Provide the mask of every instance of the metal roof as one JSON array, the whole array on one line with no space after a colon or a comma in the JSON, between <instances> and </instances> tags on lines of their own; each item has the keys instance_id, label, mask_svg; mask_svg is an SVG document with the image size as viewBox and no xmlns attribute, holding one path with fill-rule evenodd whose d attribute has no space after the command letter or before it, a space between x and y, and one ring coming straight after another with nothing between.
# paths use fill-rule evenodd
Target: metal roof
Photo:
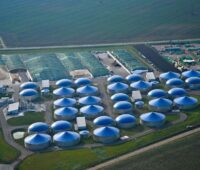
<instances>
[{"instance_id":1,"label":"metal roof","mask_svg":"<svg viewBox=\"0 0 200 170\"><path fill-rule=\"evenodd\" d=\"M182 87L184 85L184 81L178 78L174 78L167 80L166 85L166 86L173 87L173 86L176 87Z\"/></svg>"},{"instance_id":2,"label":"metal roof","mask_svg":"<svg viewBox=\"0 0 200 170\"><path fill-rule=\"evenodd\" d=\"M108 116L102 116L95 118L93 121L93 123L97 126L109 126L113 124L114 122L113 118Z\"/></svg>"},{"instance_id":3,"label":"metal roof","mask_svg":"<svg viewBox=\"0 0 200 170\"><path fill-rule=\"evenodd\" d=\"M35 133L37 134L34 134L27 136L24 140L25 143L33 145L37 145L45 143L49 143L51 140L51 136L47 134Z\"/></svg>"},{"instance_id":4,"label":"metal roof","mask_svg":"<svg viewBox=\"0 0 200 170\"><path fill-rule=\"evenodd\" d=\"M38 95L38 92L36 90L32 89L26 89L22 90L19 94L20 94L20 96L26 97L30 97Z\"/></svg>"},{"instance_id":5,"label":"metal roof","mask_svg":"<svg viewBox=\"0 0 200 170\"><path fill-rule=\"evenodd\" d=\"M171 100L164 98L155 98L157 99L150 100L149 103L150 107L151 106L163 108L161 107L171 107L173 103L172 102Z\"/></svg>"},{"instance_id":6,"label":"metal roof","mask_svg":"<svg viewBox=\"0 0 200 170\"><path fill-rule=\"evenodd\" d=\"M62 87L71 87L73 85L73 81L69 79L60 79L62 80L58 80L56 83L57 86Z\"/></svg>"},{"instance_id":7,"label":"metal roof","mask_svg":"<svg viewBox=\"0 0 200 170\"><path fill-rule=\"evenodd\" d=\"M152 98L157 98L164 97L168 94L167 93L165 90L161 89L155 89L153 90L152 90L148 92L148 96Z\"/></svg>"},{"instance_id":8,"label":"metal roof","mask_svg":"<svg viewBox=\"0 0 200 170\"><path fill-rule=\"evenodd\" d=\"M37 89L38 87L37 83L33 82L24 82L26 83L22 83L20 86L21 89Z\"/></svg>"},{"instance_id":9,"label":"metal roof","mask_svg":"<svg viewBox=\"0 0 200 170\"><path fill-rule=\"evenodd\" d=\"M107 82L111 83L122 82L125 80L124 77L123 77L119 75L112 75L114 76L110 76L107 80Z\"/></svg>"},{"instance_id":10,"label":"metal roof","mask_svg":"<svg viewBox=\"0 0 200 170\"><path fill-rule=\"evenodd\" d=\"M115 108L113 109L119 110L123 110L132 109L132 104L130 102L124 101L120 101L116 103L115 103L113 107Z\"/></svg>"},{"instance_id":11,"label":"metal roof","mask_svg":"<svg viewBox=\"0 0 200 170\"><path fill-rule=\"evenodd\" d=\"M94 96L85 96L87 97L83 97L78 100L79 104L86 105L92 105L99 104L101 102L101 98Z\"/></svg>"},{"instance_id":12,"label":"metal roof","mask_svg":"<svg viewBox=\"0 0 200 170\"><path fill-rule=\"evenodd\" d=\"M141 80L143 80L143 77L141 75L137 74L131 74L127 76L126 79L127 81L131 82L135 82Z\"/></svg>"},{"instance_id":13,"label":"metal roof","mask_svg":"<svg viewBox=\"0 0 200 170\"><path fill-rule=\"evenodd\" d=\"M57 121L51 124L51 129L54 131L66 131L72 129L72 124L70 122L62 120L58 120L60 121Z\"/></svg>"},{"instance_id":14,"label":"metal roof","mask_svg":"<svg viewBox=\"0 0 200 170\"><path fill-rule=\"evenodd\" d=\"M34 133L38 133L46 131L50 130L49 129L49 125L47 123L41 122L37 122L32 124L28 127L28 132Z\"/></svg>"},{"instance_id":15,"label":"metal roof","mask_svg":"<svg viewBox=\"0 0 200 170\"><path fill-rule=\"evenodd\" d=\"M86 78L79 78L77 79L76 79L74 83L78 86L83 86L90 85L92 83L90 79Z\"/></svg>"},{"instance_id":16,"label":"metal roof","mask_svg":"<svg viewBox=\"0 0 200 170\"><path fill-rule=\"evenodd\" d=\"M170 95L174 97L178 97L187 95L187 91L185 89L181 88L173 88L169 90L168 93Z\"/></svg>"},{"instance_id":17,"label":"metal roof","mask_svg":"<svg viewBox=\"0 0 200 170\"><path fill-rule=\"evenodd\" d=\"M193 97L183 96L184 97L179 97L174 99L174 103L176 104L183 105L188 105L186 106L191 105L195 105L199 102L198 101L197 99Z\"/></svg>"},{"instance_id":18,"label":"metal roof","mask_svg":"<svg viewBox=\"0 0 200 170\"><path fill-rule=\"evenodd\" d=\"M59 142L71 142L75 141L80 140L80 135L78 133L71 131L66 131L57 133L53 136L53 140Z\"/></svg>"},{"instance_id":19,"label":"metal roof","mask_svg":"<svg viewBox=\"0 0 200 170\"><path fill-rule=\"evenodd\" d=\"M123 90L127 90L128 89L128 85L124 83L118 82L114 83L113 83L107 86L108 89L112 91L118 91L119 89L119 91Z\"/></svg>"},{"instance_id":20,"label":"metal roof","mask_svg":"<svg viewBox=\"0 0 200 170\"><path fill-rule=\"evenodd\" d=\"M85 86L77 88L76 92L80 94L89 94L87 95L92 94L93 94L98 92L98 88L94 86L88 85Z\"/></svg>"},{"instance_id":21,"label":"metal roof","mask_svg":"<svg viewBox=\"0 0 200 170\"><path fill-rule=\"evenodd\" d=\"M75 92L76 91L72 88L60 87L62 88L59 88L53 91L53 94L60 96L64 96L73 95Z\"/></svg>"},{"instance_id":22,"label":"metal roof","mask_svg":"<svg viewBox=\"0 0 200 170\"><path fill-rule=\"evenodd\" d=\"M123 115L119 115L119 116L115 118L117 119L115 119L117 123L123 124L124 123L136 123L136 119L135 116L128 114L124 114Z\"/></svg>"},{"instance_id":23,"label":"metal roof","mask_svg":"<svg viewBox=\"0 0 200 170\"><path fill-rule=\"evenodd\" d=\"M200 72L195 70L187 70L189 71L184 71L182 74L183 77L185 78L196 77L200 77Z\"/></svg>"},{"instance_id":24,"label":"metal roof","mask_svg":"<svg viewBox=\"0 0 200 170\"><path fill-rule=\"evenodd\" d=\"M117 93L111 96L111 100L114 102L123 101L129 101L129 96L127 94L121 93Z\"/></svg>"},{"instance_id":25,"label":"metal roof","mask_svg":"<svg viewBox=\"0 0 200 170\"><path fill-rule=\"evenodd\" d=\"M107 126L105 127L100 127L94 130L93 133L95 135L101 137L107 137L118 136L120 132L119 129L111 126Z\"/></svg>"},{"instance_id":26,"label":"metal roof","mask_svg":"<svg viewBox=\"0 0 200 170\"><path fill-rule=\"evenodd\" d=\"M63 98L59 99L55 101L54 102L55 107L56 106L63 107L70 107L75 105L76 104L76 100L73 98Z\"/></svg>"},{"instance_id":27,"label":"metal roof","mask_svg":"<svg viewBox=\"0 0 200 170\"><path fill-rule=\"evenodd\" d=\"M140 116L140 119L146 122L158 122L163 121L166 117L164 114L156 112L148 112L150 113L145 113Z\"/></svg>"},{"instance_id":28,"label":"metal roof","mask_svg":"<svg viewBox=\"0 0 200 170\"><path fill-rule=\"evenodd\" d=\"M87 105L89 106L84 106L80 108L80 112L82 113L89 114L93 114L102 112L104 109L102 106L94 105Z\"/></svg>"},{"instance_id":29,"label":"metal roof","mask_svg":"<svg viewBox=\"0 0 200 170\"><path fill-rule=\"evenodd\" d=\"M134 82L130 84L130 87L138 90L147 90L151 88L151 84L148 82L140 80L141 81Z\"/></svg>"},{"instance_id":30,"label":"metal roof","mask_svg":"<svg viewBox=\"0 0 200 170\"><path fill-rule=\"evenodd\" d=\"M78 112L78 109L77 109L73 107L61 107L63 108L56 109L54 112L55 115L64 115L62 116L69 115L76 116Z\"/></svg>"},{"instance_id":31,"label":"metal roof","mask_svg":"<svg viewBox=\"0 0 200 170\"><path fill-rule=\"evenodd\" d=\"M191 84L200 84L200 77L189 77L191 78L187 78L185 81L186 83L190 85Z\"/></svg>"},{"instance_id":32,"label":"metal roof","mask_svg":"<svg viewBox=\"0 0 200 170\"><path fill-rule=\"evenodd\" d=\"M168 71L170 72L167 72L160 74L159 78L160 76L160 79L167 80L174 78L179 78L180 76L180 74L179 73Z\"/></svg>"}]
</instances>

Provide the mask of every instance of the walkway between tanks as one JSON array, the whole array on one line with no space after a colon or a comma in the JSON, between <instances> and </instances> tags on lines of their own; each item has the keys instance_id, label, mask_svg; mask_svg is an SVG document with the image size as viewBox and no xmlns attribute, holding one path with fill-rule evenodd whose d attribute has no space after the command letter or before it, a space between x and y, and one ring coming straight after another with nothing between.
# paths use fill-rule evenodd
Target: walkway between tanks
<instances>
[{"instance_id":1,"label":"walkway between tanks","mask_svg":"<svg viewBox=\"0 0 200 170\"><path fill-rule=\"evenodd\" d=\"M91 168L88 168L88 170L95 170L102 169L106 167L110 166L121 161L125 160L129 158L137 155L150 150L154 149L163 145L165 145L174 141L178 140L187 136L189 136L195 133L200 132L200 128L196 128L196 129L183 133L173 137L167 139L153 144L137 150L132 152L119 157L103 163L98 165Z\"/></svg>"}]
</instances>

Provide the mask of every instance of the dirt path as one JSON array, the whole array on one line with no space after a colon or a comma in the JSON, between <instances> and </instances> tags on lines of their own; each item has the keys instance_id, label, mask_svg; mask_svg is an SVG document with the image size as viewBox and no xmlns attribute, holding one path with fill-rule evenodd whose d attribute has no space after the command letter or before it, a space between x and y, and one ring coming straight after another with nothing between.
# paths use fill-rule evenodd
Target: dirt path
<instances>
[{"instance_id":1,"label":"dirt path","mask_svg":"<svg viewBox=\"0 0 200 170\"><path fill-rule=\"evenodd\" d=\"M196 129L183 133L173 137L167 139L162 141L145 147L132 152L127 154L111 160L98 165L88 169L89 170L93 170L104 169L102 168L107 167L119 162L125 160L129 158L137 155L150 150L154 149L163 145L165 145L172 142L180 139L195 133L200 132L200 128L196 128Z\"/></svg>"}]
</instances>

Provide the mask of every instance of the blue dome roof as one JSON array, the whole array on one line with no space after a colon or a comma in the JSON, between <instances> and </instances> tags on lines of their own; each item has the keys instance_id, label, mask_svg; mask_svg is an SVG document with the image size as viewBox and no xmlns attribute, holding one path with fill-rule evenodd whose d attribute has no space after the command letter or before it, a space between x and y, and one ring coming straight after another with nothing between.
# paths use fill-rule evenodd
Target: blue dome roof
<instances>
[{"instance_id":1,"label":"blue dome roof","mask_svg":"<svg viewBox=\"0 0 200 170\"><path fill-rule=\"evenodd\" d=\"M99 116L101 117L96 117L98 118L94 119L93 123L97 126L109 126L113 124L114 122L113 118L112 118L108 116Z\"/></svg>"},{"instance_id":2,"label":"blue dome roof","mask_svg":"<svg viewBox=\"0 0 200 170\"><path fill-rule=\"evenodd\" d=\"M87 130L83 130L78 133L82 136L89 136L90 134L91 133Z\"/></svg>"},{"instance_id":3,"label":"blue dome roof","mask_svg":"<svg viewBox=\"0 0 200 170\"><path fill-rule=\"evenodd\" d=\"M62 98L60 99L59 99L55 101L54 100L54 105L60 107L70 107L75 105L76 104L76 100L72 98Z\"/></svg>"},{"instance_id":4,"label":"blue dome roof","mask_svg":"<svg viewBox=\"0 0 200 170\"><path fill-rule=\"evenodd\" d=\"M53 91L53 94L60 96L66 96L73 95L75 92L75 90L71 88L70 88L63 87L59 88Z\"/></svg>"},{"instance_id":5,"label":"blue dome roof","mask_svg":"<svg viewBox=\"0 0 200 170\"><path fill-rule=\"evenodd\" d=\"M184 81L178 78L174 78L167 80L166 85L166 86L173 87L182 87L184 85Z\"/></svg>"},{"instance_id":6,"label":"blue dome roof","mask_svg":"<svg viewBox=\"0 0 200 170\"><path fill-rule=\"evenodd\" d=\"M151 106L163 108L161 107L171 107L173 103L172 102L171 100L164 98L155 98L157 99L150 100L149 103L150 107Z\"/></svg>"},{"instance_id":7,"label":"blue dome roof","mask_svg":"<svg viewBox=\"0 0 200 170\"><path fill-rule=\"evenodd\" d=\"M60 79L62 80L58 80L56 83L57 86L62 87L69 87L73 85L73 81L68 79Z\"/></svg>"},{"instance_id":8,"label":"blue dome roof","mask_svg":"<svg viewBox=\"0 0 200 170\"><path fill-rule=\"evenodd\" d=\"M124 101L120 101L116 103L115 103L113 107L115 108L113 109L119 110L123 110L132 109L132 104L130 102Z\"/></svg>"},{"instance_id":9,"label":"blue dome roof","mask_svg":"<svg viewBox=\"0 0 200 170\"><path fill-rule=\"evenodd\" d=\"M62 120L60 120L55 122L51 125L51 129L54 131L66 131L72 129L72 124L70 122Z\"/></svg>"},{"instance_id":10,"label":"blue dome roof","mask_svg":"<svg viewBox=\"0 0 200 170\"><path fill-rule=\"evenodd\" d=\"M78 100L79 104L86 105L93 105L98 104L102 101L101 100L99 97L93 96L85 96L87 97L83 97Z\"/></svg>"},{"instance_id":11,"label":"blue dome roof","mask_svg":"<svg viewBox=\"0 0 200 170\"><path fill-rule=\"evenodd\" d=\"M132 82L136 82L144 79L143 78L141 75L137 74L130 74L132 75L128 75L126 78L127 81Z\"/></svg>"},{"instance_id":12,"label":"blue dome roof","mask_svg":"<svg viewBox=\"0 0 200 170\"><path fill-rule=\"evenodd\" d=\"M191 78L187 78L185 81L186 83L190 85L191 84L200 84L200 77L189 77Z\"/></svg>"},{"instance_id":13,"label":"blue dome roof","mask_svg":"<svg viewBox=\"0 0 200 170\"><path fill-rule=\"evenodd\" d=\"M82 94L93 94L98 92L98 88L94 86L89 85L85 85L87 86L80 87L77 89L77 93Z\"/></svg>"},{"instance_id":14,"label":"blue dome roof","mask_svg":"<svg viewBox=\"0 0 200 170\"><path fill-rule=\"evenodd\" d=\"M135 105L139 106L143 106L144 104L144 102L142 101L137 101L136 100Z\"/></svg>"},{"instance_id":15,"label":"blue dome roof","mask_svg":"<svg viewBox=\"0 0 200 170\"><path fill-rule=\"evenodd\" d=\"M94 130L93 133L95 135L101 137L107 137L118 136L120 132L119 129L111 126L107 126L105 127L100 127Z\"/></svg>"},{"instance_id":16,"label":"blue dome roof","mask_svg":"<svg viewBox=\"0 0 200 170\"><path fill-rule=\"evenodd\" d=\"M128 85L124 83L118 82L117 83L113 83L107 86L108 90L115 91L127 90L128 89Z\"/></svg>"},{"instance_id":17,"label":"blue dome roof","mask_svg":"<svg viewBox=\"0 0 200 170\"><path fill-rule=\"evenodd\" d=\"M71 131L66 131L57 133L53 136L53 140L59 142L73 142L79 140L80 140L80 135L78 133Z\"/></svg>"},{"instance_id":18,"label":"blue dome roof","mask_svg":"<svg viewBox=\"0 0 200 170\"><path fill-rule=\"evenodd\" d=\"M31 124L28 128L28 132L31 133L29 132L34 133L47 132L49 129L49 125L43 122L38 122Z\"/></svg>"},{"instance_id":19,"label":"blue dome roof","mask_svg":"<svg viewBox=\"0 0 200 170\"><path fill-rule=\"evenodd\" d=\"M167 72L160 74L159 78L160 76L160 79L166 80L166 81L173 78L179 78L180 76L180 74L179 73L168 71L170 72Z\"/></svg>"},{"instance_id":20,"label":"blue dome roof","mask_svg":"<svg viewBox=\"0 0 200 170\"><path fill-rule=\"evenodd\" d=\"M80 112L84 114L94 114L102 112L104 109L102 106L94 105L87 105L89 106L85 106L81 107Z\"/></svg>"},{"instance_id":21,"label":"blue dome roof","mask_svg":"<svg viewBox=\"0 0 200 170\"><path fill-rule=\"evenodd\" d=\"M200 77L200 72L199 71L191 70L187 70L189 71L184 71L182 74L183 77L185 78L196 77Z\"/></svg>"},{"instance_id":22,"label":"blue dome roof","mask_svg":"<svg viewBox=\"0 0 200 170\"><path fill-rule=\"evenodd\" d=\"M145 81L139 80L141 81L134 82L130 84L130 87L138 90L142 90L143 91L144 90L145 91L151 88L151 83Z\"/></svg>"},{"instance_id":23,"label":"blue dome roof","mask_svg":"<svg viewBox=\"0 0 200 170\"><path fill-rule=\"evenodd\" d=\"M148 112L150 113L145 113L140 116L140 119L146 122L159 122L165 120L165 118L166 118L164 114L156 112Z\"/></svg>"},{"instance_id":24,"label":"blue dome roof","mask_svg":"<svg viewBox=\"0 0 200 170\"><path fill-rule=\"evenodd\" d=\"M129 101L129 96L127 94L121 93L117 93L111 96L111 100L114 102L123 101Z\"/></svg>"},{"instance_id":25,"label":"blue dome roof","mask_svg":"<svg viewBox=\"0 0 200 170\"><path fill-rule=\"evenodd\" d=\"M20 86L21 89L37 89L38 87L38 85L36 83L32 82L24 82L26 83L22 83Z\"/></svg>"},{"instance_id":26,"label":"blue dome roof","mask_svg":"<svg viewBox=\"0 0 200 170\"><path fill-rule=\"evenodd\" d=\"M70 115L74 117L77 115L78 111L76 108L72 107L61 107L63 108L56 109L54 112L55 115L62 115L60 116Z\"/></svg>"},{"instance_id":27,"label":"blue dome roof","mask_svg":"<svg viewBox=\"0 0 200 170\"><path fill-rule=\"evenodd\" d=\"M173 88L169 90L168 93L170 95L174 97L178 97L187 95L187 93L185 89L181 88Z\"/></svg>"},{"instance_id":28,"label":"blue dome roof","mask_svg":"<svg viewBox=\"0 0 200 170\"><path fill-rule=\"evenodd\" d=\"M41 92L44 93L49 93L51 91L49 89L45 88L46 89L42 89Z\"/></svg>"},{"instance_id":29,"label":"blue dome roof","mask_svg":"<svg viewBox=\"0 0 200 170\"><path fill-rule=\"evenodd\" d=\"M183 96L184 97L179 97L175 99L174 98L174 103L180 105L188 105L186 106L191 105L195 105L199 102L198 101L197 99L193 97Z\"/></svg>"},{"instance_id":30,"label":"blue dome roof","mask_svg":"<svg viewBox=\"0 0 200 170\"><path fill-rule=\"evenodd\" d=\"M49 143L51 140L51 136L47 134L35 133L37 134L33 134L28 136L24 139L24 142L28 144L35 145L46 143Z\"/></svg>"},{"instance_id":31,"label":"blue dome roof","mask_svg":"<svg viewBox=\"0 0 200 170\"><path fill-rule=\"evenodd\" d=\"M110 77L107 79L107 82L111 83L122 82L124 81L124 78L122 76L118 75L114 75Z\"/></svg>"},{"instance_id":32,"label":"blue dome roof","mask_svg":"<svg viewBox=\"0 0 200 170\"><path fill-rule=\"evenodd\" d=\"M26 97L30 97L38 95L38 92L36 90L32 89L26 89L22 90L19 94L21 95L19 96Z\"/></svg>"},{"instance_id":33,"label":"blue dome roof","mask_svg":"<svg viewBox=\"0 0 200 170\"><path fill-rule=\"evenodd\" d=\"M75 80L75 84L78 86L83 86L90 85L92 83L90 79L86 78L79 78Z\"/></svg>"},{"instance_id":34,"label":"blue dome roof","mask_svg":"<svg viewBox=\"0 0 200 170\"><path fill-rule=\"evenodd\" d=\"M117 123L121 124L126 123L136 123L136 119L135 116L128 114L122 114L124 115L120 115L115 119Z\"/></svg>"},{"instance_id":35,"label":"blue dome roof","mask_svg":"<svg viewBox=\"0 0 200 170\"><path fill-rule=\"evenodd\" d=\"M167 93L165 90L159 89L153 89L155 90L150 90L152 91L148 92L148 96L152 98L159 98L164 97L168 94Z\"/></svg>"},{"instance_id":36,"label":"blue dome roof","mask_svg":"<svg viewBox=\"0 0 200 170\"><path fill-rule=\"evenodd\" d=\"M152 82L148 82L153 86L156 86L160 84L160 82L158 81L150 81Z\"/></svg>"}]
</instances>

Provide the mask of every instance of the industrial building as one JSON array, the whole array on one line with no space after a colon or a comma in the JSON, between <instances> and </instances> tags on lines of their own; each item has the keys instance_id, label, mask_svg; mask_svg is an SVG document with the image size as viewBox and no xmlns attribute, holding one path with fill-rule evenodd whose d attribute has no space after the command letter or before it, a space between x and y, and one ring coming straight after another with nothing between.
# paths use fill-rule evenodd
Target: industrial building
<instances>
[{"instance_id":1,"label":"industrial building","mask_svg":"<svg viewBox=\"0 0 200 170\"><path fill-rule=\"evenodd\" d=\"M61 107L63 108L56 109L54 112L54 118L57 120L68 120L70 121L75 119L78 113L78 109L77 109L73 107Z\"/></svg>"},{"instance_id":2,"label":"industrial building","mask_svg":"<svg viewBox=\"0 0 200 170\"><path fill-rule=\"evenodd\" d=\"M57 121L51 124L51 131L54 133L63 132L64 131L68 131L72 129L72 124L69 122L64 120L61 120Z\"/></svg>"},{"instance_id":3,"label":"industrial building","mask_svg":"<svg viewBox=\"0 0 200 170\"><path fill-rule=\"evenodd\" d=\"M87 96L85 97L79 98L78 102L80 106L81 105L96 105L101 104L101 98L94 96Z\"/></svg>"},{"instance_id":4,"label":"industrial building","mask_svg":"<svg viewBox=\"0 0 200 170\"><path fill-rule=\"evenodd\" d=\"M105 127L100 127L94 130L93 133L93 139L98 142L105 143L109 143L116 142L120 137L120 130L117 128L111 126L107 126Z\"/></svg>"},{"instance_id":5,"label":"industrial building","mask_svg":"<svg viewBox=\"0 0 200 170\"><path fill-rule=\"evenodd\" d=\"M153 99L149 101L149 107L152 111L163 112L167 112L171 110L173 105L173 102L171 100L164 98L155 98L157 99Z\"/></svg>"},{"instance_id":6,"label":"industrial building","mask_svg":"<svg viewBox=\"0 0 200 170\"><path fill-rule=\"evenodd\" d=\"M129 86L127 84L119 82L115 83L113 83L108 85L107 88L108 93L112 94L119 93L128 93L129 89Z\"/></svg>"},{"instance_id":7,"label":"industrial building","mask_svg":"<svg viewBox=\"0 0 200 170\"><path fill-rule=\"evenodd\" d=\"M129 83L137 82L138 81L143 80L143 77L141 75L137 74L131 74L127 76L126 79Z\"/></svg>"},{"instance_id":8,"label":"industrial building","mask_svg":"<svg viewBox=\"0 0 200 170\"><path fill-rule=\"evenodd\" d=\"M85 130L87 127L85 117L78 117L76 118L77 128L79 130Z\"/></svg>"},{"instance_id":9,"label":"industrial building","mask_svg":"<svg viewBox=\"0 0 200 170\"><path fill-rule=\"evenodd\" d=\"M38 122L31 124L28 128L28 134L41 133L48 133L49 131L49 125L43 122Z\"/></svg>"},{"instance_id":10,"label":"industrial building","mask_svg":"<svg viewBox=\"0 0 200 170\"><path fill-rule=\"evenodd\" d=\"M57 107L73 107L76 103L76 99L72 98L62 98L60 99L56 99L58 100L54 101L54 105L55 109Z\"/></svg>"},{"instance_id":11,"label":"industrial building","mask_svg":"<svg viewBox=\"0 0 200 170\"><path fill-rule=\"evenodd\" d=\"M51 143L51 136L47 134L35 133L37 134L33 134L28 136L24 139L24 144L27 149L34 151L39 151L45 149L49 147Z\"/></svg>"},{"instance_id":12,"label":"industrial building","mask_svg":"<svg viewBox=\"0 0 200 170\"><path fill-rule=\"evenodd\" d=\"M134 102L143 100L142 99L142 95L140 91L138 90L134 90L136 91L132 91L132 93L131 100Z\"/></svg>"},{"instance_id":13,"label":"industrial building","mask_svg":"<svg viewBox=\"0 0 200 170\"><path fill-rule=\"evenodd\" d=\"M136 124L136 120L135 116L128 114L124 114L122 115L118 115L120 116L116 117L115 121L116 121L118 127L121 128L127 129L130 128L134 127Z\"/></svg>"},{"instance_id":14,"label":"industrial building","mask_svg":"<svg viewBox=\"0 0 200 170\"><path fill-rule=\"evenodd\" d=\"M198 101L197 99L193 97L183 96L184 97L179 97L174 99L174 103L179 109L184 110L189 110L194 108L198 106Z\"/></svg>"},{"instance_id":15,"label":"industrial building","mask_svg":"<svg viewBox=\"0 0 200 170\"><path fill-rule=\"evenodd\" d=\"M132 112L133 108L131 103L126 101L119 101L121 102L116 102L113 107L115 112L119 114L127 113L128 112Z\"/></svg>"},{"instance_id":16,"label":"industrial building","mask_svg":"<svg viewBox=\"0 0 200 170\"><path fill-rule=\"evenodd\" d=\"M161 89L155 89L150 91L149 91L147 95L148 97L152 99L157 98L166 97L167 96L167 92L165 90Z\"/></svg>"},{"instance_id":17,"label":"industrial building","mask_svg":"<svg viewBox=\"0 0 200 170\"><path fill-rule=\"evenodd\" d=\"M55 145L62 148L67 147L73 146L78 144L80 141L80 135L78 133L71 131L63 131L65 132L60 132L55 134L53 137L53 141Z\"/></svg>"},{"instance_id":18,"label":"industrial building","mask_svg":"<svg viewBox=\"0 0 200 170\"><path fill-rule=\"evenodd\" d=\"M159 127L163 125L165 123L166 117L164 114L156 112L148 112L150 113L145 113L140 116L140 123L145 126L152 127Z\"/></svg>"},{"instance_id":19,"label":"industrial building","mask_svg":"<svg viewBox=\"0 0 200 170\"><path fill-rule=\"evenodd\" d=\"M93 120L93 124L98 127L99 125L99 127L102 126L112 126L114 123L114 121L112 117L108 116L100 116L98 117Z\"/></svg>"},{"instance_id":20,"label":"industrial building","mask_svg":"<svg viewBox=\"0 0 200 170\"><path fill-rule=\"evenodd\" d=\"M112 102L115 103L121 101L129 101L130 100L128 95L123 93L117 93L111 96L111 98Z\"/></svg>"},{"instance_id":21,"label":"industrial building","mask_svg":"<svg viewBox=\"0 0 200 170\"><path fill-rule=\"evenodd\" d=\"M87 105L89 106L84 106L80 108L80 113L84 115L87 119L93 119L99 116L103 113L104 109L102 106L96 105Z\"/></svg>"},{"instance_id":22,"label":"industrial building","mask_svg":"<svg viewBox=\"0 0 200 170\"><path fill-rule=\"evenodd\" d=\"M10 115L15 115L19 113L19 102L14 102L16 103L9 104L8 107L7 114Z\"/></svg>"}]
</instances>

